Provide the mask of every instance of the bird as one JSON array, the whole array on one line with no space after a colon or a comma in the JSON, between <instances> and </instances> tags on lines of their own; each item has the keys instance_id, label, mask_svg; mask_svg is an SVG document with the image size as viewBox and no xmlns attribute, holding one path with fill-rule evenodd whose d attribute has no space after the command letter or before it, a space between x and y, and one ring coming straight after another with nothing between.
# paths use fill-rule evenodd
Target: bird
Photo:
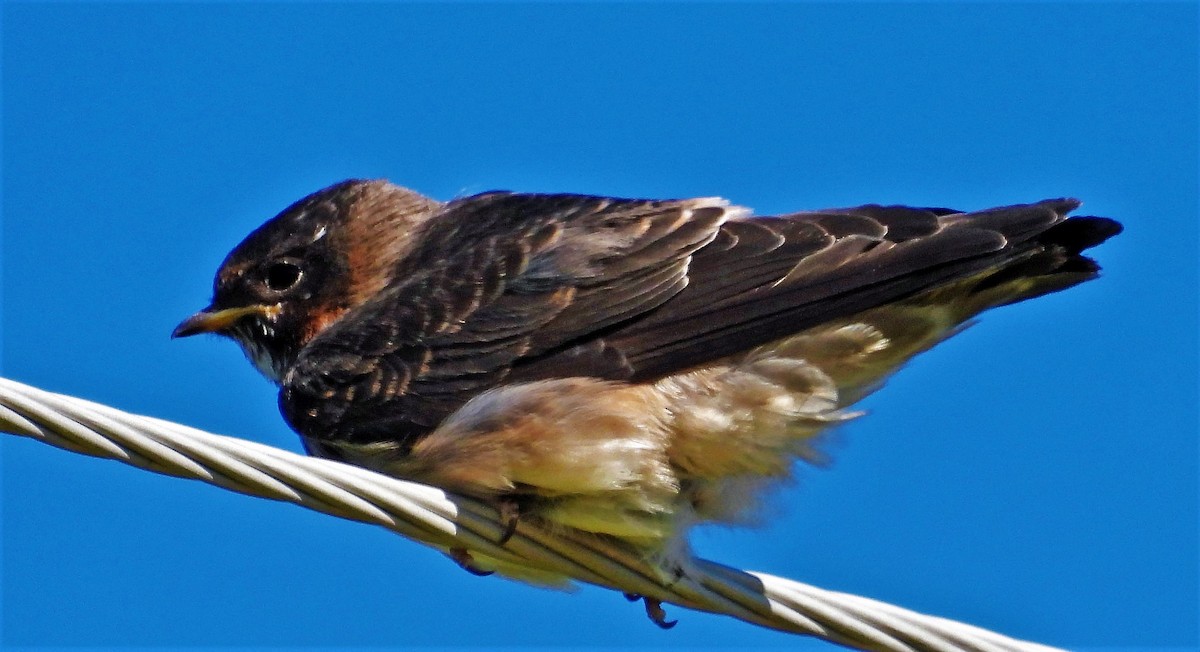
<instances>
[{"instance_id":1,"label":"bird","mask_svg":"<svg viewBox=\"0 0 1200 652\"><path fill-rule=\"evenodd\" d=\"M350 179L303 197L253 231L227 255L215 275L211 304L178 324L173 338L211 332L234 340L257 369L278 386L279 410L310 453L490 502L505 519L503 542L524 522L620 540L675 578L687 573L687 532L696 524L754 524L762 495L792 476L797 460L822 464L825 435L861 414L852 407L915 356L960 331L986 310L1056 292L1098 277L1099 265L1083 253L1123 230L1112 218L1069 215L1081 202L1063 198L975 211L873 204L762 217L718 197L661 200L492 191L442 202L383 180ZM450 556L477 575L496 571L529 581L554 580L462 549ZM669 626L656 602L646 599L646 610L659 626Z\"/></svg>"}]
</instances>

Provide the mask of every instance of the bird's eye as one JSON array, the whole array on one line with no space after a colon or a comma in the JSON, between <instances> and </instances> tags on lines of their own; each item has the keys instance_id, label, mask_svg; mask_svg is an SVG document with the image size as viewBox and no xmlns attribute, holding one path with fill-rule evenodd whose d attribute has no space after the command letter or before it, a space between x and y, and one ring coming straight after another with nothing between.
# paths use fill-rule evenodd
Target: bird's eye
<instances>
[{"instance_id":1,"label":"bird's eye","mask_svg":"<svg viewBox=\"0 0 1200 652\"><path fill-rule=\"evenodd\" d=\"M271 264L266 270L265 279L265 283L268 289L277 292L281 292L289 289L296 285L302 277L303 273L302 269L294 262L280 261Z\"/></svg>"}]
</instances>

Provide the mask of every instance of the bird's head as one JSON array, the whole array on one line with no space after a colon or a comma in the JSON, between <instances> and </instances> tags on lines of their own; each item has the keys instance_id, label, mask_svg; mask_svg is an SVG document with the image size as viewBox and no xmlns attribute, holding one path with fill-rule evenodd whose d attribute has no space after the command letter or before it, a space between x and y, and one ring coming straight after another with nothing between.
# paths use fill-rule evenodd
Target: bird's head
<instances>
[{"instance_id":1,"label":"bird's head","mask_svg":"<svg viewBox=\"0 0 1200 652\"><path fill-rule=\"evenodd\" d=\"M248 235L224 260L215 277L211 304L178 324L171 337L184 337L202 333L216 333L235 340L260 372L278 384L305 345L349 310L361 304L388 285L397 261L411 246L413 229L436 211L437 202L383 181L350 180L327 187L298 201Z\"/></svg>"}]
</instances>

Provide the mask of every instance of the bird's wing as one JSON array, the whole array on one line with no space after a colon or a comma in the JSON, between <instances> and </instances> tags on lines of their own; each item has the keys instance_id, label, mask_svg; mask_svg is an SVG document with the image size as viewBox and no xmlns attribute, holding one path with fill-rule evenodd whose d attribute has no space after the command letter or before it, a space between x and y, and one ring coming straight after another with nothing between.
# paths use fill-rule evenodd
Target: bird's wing
<instances>
[{"instance_id":1,"label":"bird's wing","mask_svg":"<svg viewBox=\"0 0 1200 652\"><path fill-rule=\"evenodd\" d=\"M583 373L589 369L625 371L622 380L651 380L700 366L798 332L961 280L987 275L977 286L993 290L962 319L990 306L1017 301L1067 287L1094 277L1099 267L1079 253L1120 231L1120 224L1104 218L1066 216L1079 204L1073 199L1058 199L967 214L948 209L869 205L764 218L736 217L723 223L716 238L692 257L687 288L655 311L568 346L519 362L510 377L523 380Z\"/></svg>"},{"instance_id":2,"label":"bird's wing","mask_svg":"<svg viewBox=\"0 0 1200 652\"><path fill-rule=\"evenodd\" d=\"M713 239L726 218L745 212L717 199L666 201L621 200L587 196L490 193L453 202L428 223L414 252L399 263L396 284L329 327L305 347L283 381L279 402L286 418L302 434L357 442L411 440L430 430L469 399L503 380L519 359L546 355L567 343L636 318L678 294L686 285L690 255ZM590 369L578 369L574 375L628 375L628 368L602 370L601 365L624 365L624 360L597 358Z\"/></svg>"}]
</instances>

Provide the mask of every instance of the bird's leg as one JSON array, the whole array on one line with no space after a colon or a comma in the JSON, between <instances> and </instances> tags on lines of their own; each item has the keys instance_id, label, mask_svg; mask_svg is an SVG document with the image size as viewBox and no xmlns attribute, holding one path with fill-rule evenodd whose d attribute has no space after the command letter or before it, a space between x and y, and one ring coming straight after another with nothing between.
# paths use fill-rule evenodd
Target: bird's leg
<instances>
[{"instance_id":1,"label":"bird's leg","mask_svg":"<svg viewBox=\"0 0 1200 652\"><path fill-rule=\"evenodd\" d=\"M519 504L515 498L510 497L506 497L501 499L497 507L499 512L502 529L498 544L503 545L507 543L515 533L519 523L521 510Z\"/></svg>"},{"instance_id":2,"label":"bird's leg","mask_svg":"<svg viewBox=\"0 0 1200 652\"><path fill-rule=\"evenodd\" d=\"M669 588L672 587L679 581L685 577L686 573L682 565L680 564L673 564L669 570L672 578L670 582L665 585Z\"/></svg>"},{"instance_id":3,"label":"bird's leg","mask_svg":"<svg viewBox=\"0 0 1200 652\"><path fill-rule=\"evenodd\" d=\"M669 589L689 574L687 570L690 559L690 551L686 548L686 544L679 548L669 544L666 549L648 553L645 558L655 570L656 579L660 585Z\"/></svg>"},{"instance_id":4,"label":"bird's leg","mask_svg":"<svg viewBox=\"0 0 1200 652\"><path fill-rule=\"evenodd\" d=\"M448 556L465 570L470 573L480 577L484 577L492 575L496 571L480 569L475 564L475 560L466 548L451 548L448 552Z\"/></svg>"},{"instance_id":5,"label":"bird's leg","mask_svg":"<svg viewBox=\"0 0 1200 652\"><path fill-rule=\"evenodd\" d=\"M662 606L661 600L639 595L634 593L624 593L624 597L629 601L634 602L640 600L643 602L647 616L655 625L665 630L673 628L678 622L677 620L669 621L666 620L666 613Z\"/></svg>"},{"instance_id":6,"label":"bird's leg","mask_svg":"<svg viewBox=\"0 0 1200 652\"><path fill-rule=\"evenodd\" d=\"M502 530L498 542L500 546L508 542L516 531L520 518L520 509L517 500L508 496L500 499L497 508L499 513ZM462 546L448 549L448 556L467 572L477 576L484 577L492 575L496 571L482 569L477 566L474 559L468 550Z\"/></svg>"}]
</instances>

